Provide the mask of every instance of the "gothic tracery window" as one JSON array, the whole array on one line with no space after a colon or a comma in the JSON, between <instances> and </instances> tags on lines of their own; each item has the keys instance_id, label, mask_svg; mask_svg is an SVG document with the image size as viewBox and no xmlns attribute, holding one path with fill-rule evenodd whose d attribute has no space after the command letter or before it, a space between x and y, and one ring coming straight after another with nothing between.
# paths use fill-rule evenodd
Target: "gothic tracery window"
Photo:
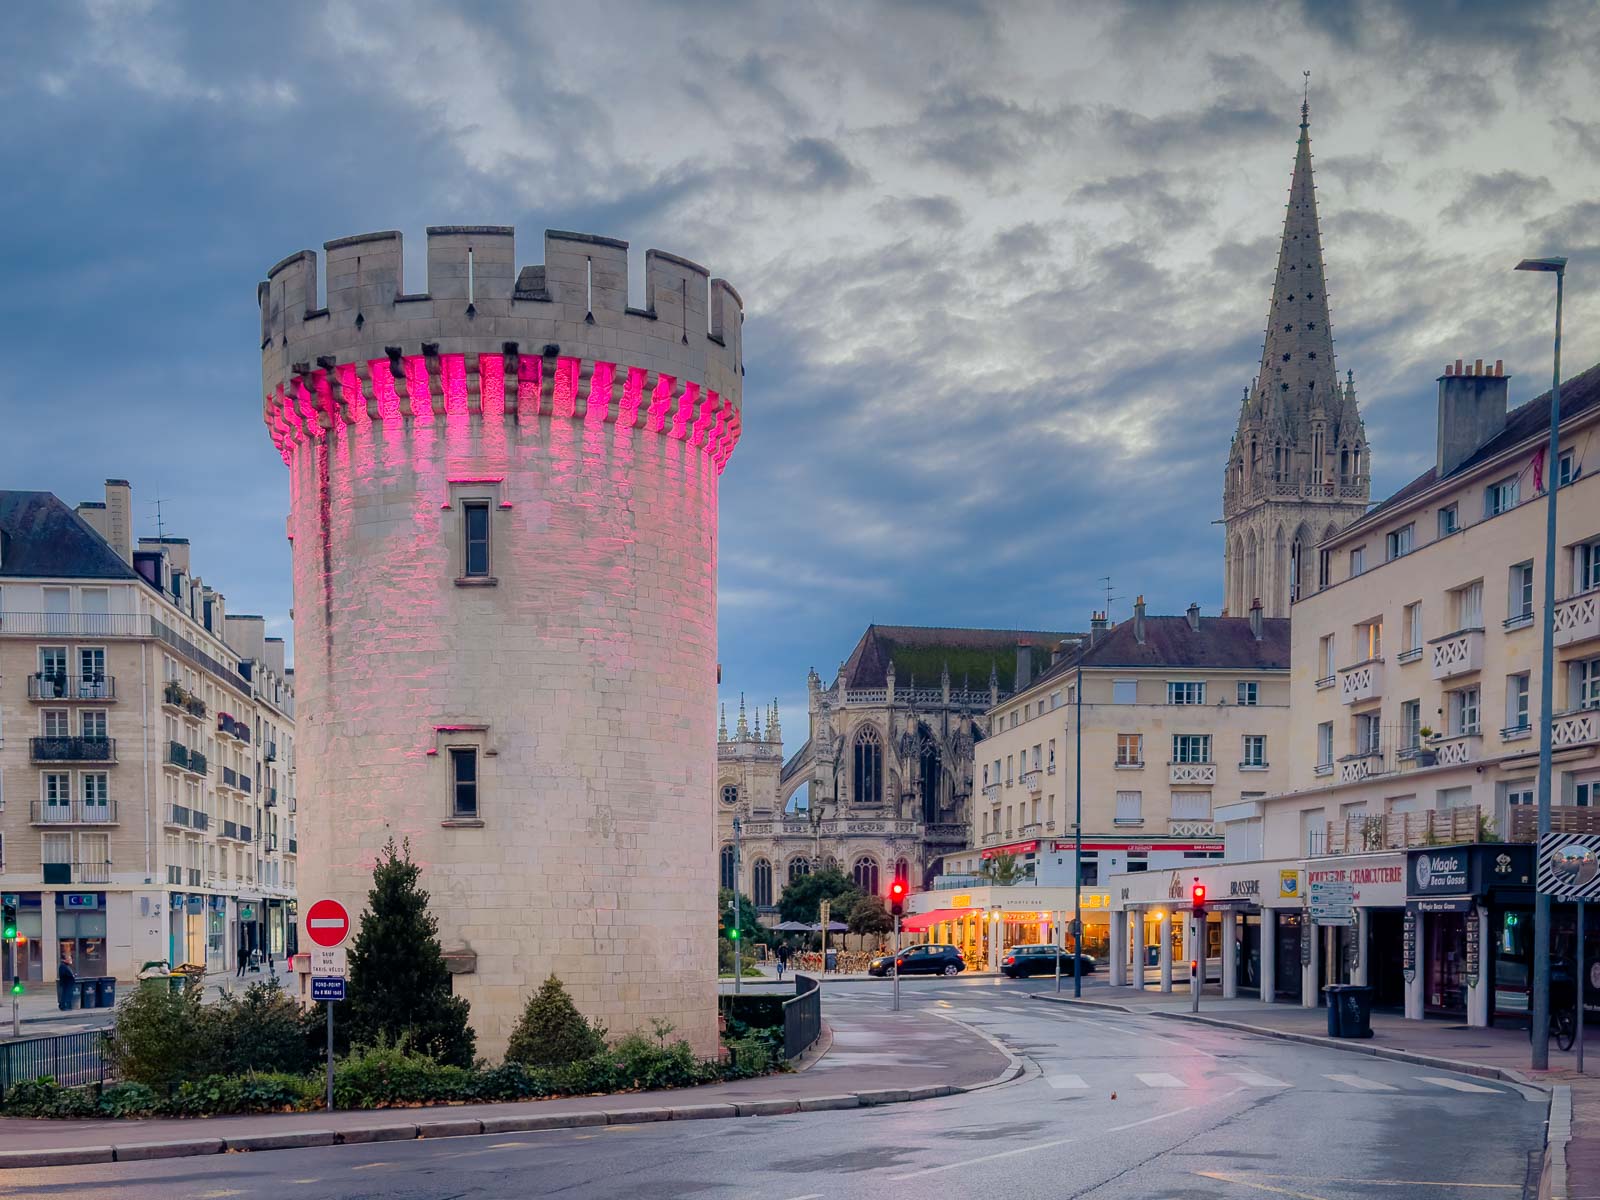
<instances>
[{"instance_id":1,"label":"gothic tracery window","mask_svg":"<svg viewBox=\"0 0 1600 1200\"><path fill-rule=\"evenodd\" d=\"M853 798L857 804L876 805L883 803L883 748L881 738L875 726L865 725L857 734L854 745Z\"/></svg>"},{"instance_id":2,"label":"gothic tracery window","mask_svg":"<svg viewBox=\"0 0 1600 1200\"><path fill-rule=\"evenodd\" d=\"M788 864L788 881L791 883L810 874L811 868L809 860L804 857L797 857Z\"/></svg>"},{"instance_id":3,"label":"gothic tracery window","mask_svg":"<svg viewBox=\"0 0 1600 1200\"><path fill-rule=\"evenodd\" d=\"M876 860L863 855L855 861L852 871L854 881L858 889L865 895L874 895L878 894L879 868Z\"/></svg>"},{"instance_id":4,"label":"gothic tracery window","mask_svg":"<svg viewBox=\"0 0 1600 1200\"><path fill-rule=\"evenodd\" d=\"M723 845L720 854L720 885L722 889L734 890L736 886L735 869L735 853L733 845Z\"/></svg>"},{"instance_id":5,"label":"gothic tracery window","mask_svg":"<svg viewBox=\"0 0 1600 1200\"><path fill-rule=\"evenodd\" d=\"M772 870L770 862L764 858L758 858L752 865L752 875L751 898L758 907L768 907L773 903L772 892Z\"/></svg>"}]
</instances>

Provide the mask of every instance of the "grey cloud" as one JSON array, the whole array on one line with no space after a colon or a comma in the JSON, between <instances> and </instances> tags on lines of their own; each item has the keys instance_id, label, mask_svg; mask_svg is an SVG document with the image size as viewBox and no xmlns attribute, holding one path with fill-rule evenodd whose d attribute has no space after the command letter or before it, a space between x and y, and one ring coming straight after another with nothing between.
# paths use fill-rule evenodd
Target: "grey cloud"
<instances>
[{"instance_id":1,"label":"grey cloud","mask_svg":"<svg viewBox=\"0 0 1600 1200\"><path fill-rule=\"evenodd\" d=\"M1507 169L1496 172L1470 175L1457 197L1442 211L1445 217L1455 222L1484 221L1524 215L1528 204L1552 194L1554 189L1547 178L1532 176L1516 170Z\"/></svg>"},{"instance_id":2,"label":"grey cloud","mask_svg":"<svg viewBox=\"0 0 1600 1200\"><path fill-rule=\"evenodd\" d=\"M1581 153L1591 158L1600 159L1600 121L1582 121L1566 116L1557 116L1552 119L1552 125L1572 142Z\"/></svg>"},{"instance_id":3,"label":"grey cloud","mask_svg":"<svg viewBox=\"0 0 1600 1200\"><path fill-rule=\"evenodd\" d=\"M1001 231L994 239L995 248L1003 257L1016 259L1041 258L1050 254L1051 246L1049 233L1037 223L1030 222Z\"/></svg>"},{"instance_id":4,"label":"grey cloud","mask_svg":"<svg viewBox=\"0 0 1600 1200\"><path fill-rule=\"evenodd\" d=\"M786 162L799 170L798 185L807 190L818 191L850 187L866 181L866 172L853 163L831 140L815 137L802 137L792 140L785 154Z\"/></svg>"},{"instance_id":5,"label":"grey cloud","mask_svg":"<svg viewBox=\"0 0 1600 1200\"><path fill-rule=\"evenodd\" d=\"M1396 168L1383 159L1379 153L1352 155L1332 156L1317 159L1315 170L1319 179L1335 182L1348 191L1367 186L1382 188L1390 187L1399 178Z\"/></svg>"},{"instance_id":6,"label":"grey cloud","mask_svg":"<svg viewBox=\"0 0 1600 1200\"><path fill-rule=\"evenodd\" d=\"M1071 196L1073 202L1123 204L1146 227L1170 233L1190 228L1209 215L1211 203L1200 190L1194 175L1163 169L1154 168L1140 172L1113 176L1081 185Z\"/></svg>"},{"instance_id":7,"label":"grey cloud","mask_svg":"<svg viewBox=\"0 0 1600 1200\"><path fill-rule=\"evenodd\" d=\"M902 197L887 197L876 205L877 210L889 223L901 223L909 220L947 230L959 229L965 222L964 209L953 197L946 195L925 195Z\"/></svg>"},{"instance_id":8,"label":"grey cloud","mask_svg":"<svg viewBox=\"0 0 1600 1200\"><path fill-rule=\"evenodd\" d=\"M1199 110L1182 111L1151 118L1127 108L1104 107L1097 114L1106 134L1126 151L1143 155L1162 155L1179 149L1190 153L1232 144L1250 143L1269 136L1281 136L1284 129L1284 114L1261 103L1218 100Z\"/></svg>"},{"instance_id":9,"label":"grey cloud","mask_svg":"<svg viewBox=\"0 0 1600 1200\"><path fill-rule=\"evenodd\" d=\"M1063 131L1072 119L1072 109L1064 107L1049 111L1020 104L990 93L974 92L962 87L947 87L927 103L910 127L884 131L891 143L909 135L926 158L972 176L986 176L1018 162Z\"/></svg>"}]
</instances>

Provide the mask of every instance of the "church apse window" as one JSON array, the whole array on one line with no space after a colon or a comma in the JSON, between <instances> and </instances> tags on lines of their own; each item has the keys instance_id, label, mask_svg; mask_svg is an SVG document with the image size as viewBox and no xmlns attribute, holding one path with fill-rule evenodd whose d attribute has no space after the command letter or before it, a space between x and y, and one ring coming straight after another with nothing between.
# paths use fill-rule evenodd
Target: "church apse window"
<instances>
[{"instance_id":1,"label":"church apse window","mask_svg":"<svg viewBox=\"0 0 1600 1200\"><path fill-rule=\"evenodd\" d=\"M860 805L880 805L883 799L883 748L881 738L875 726L867 725L860 730L855 739L853 762L853 799Z\"/></svg>"},{"instance_id":2,"label":"church apse window","mask_svg":"<svg viewBox=\"0 0 1600 1200\"><path fill-rule=\"evenodd\" d=\"M938 821L939 805L942 781L941 757L937 745L930 738L924 742L920 760L920 795L923 823L934 823Z\"/></svg>"},{"instance_id":3,"label":"church apse window","mask_svg":"<svg viewBox=\"0 0 1600 1200\"><path fill-rule=\"evenodd\" d=\"M879 868L876 860L863 855L853 863L852 875L857 888L865 895L878 895L879 875Z\"/></svg>"},{"instance_id":4,"label":"church apse window","mask_svg":"<svg viewBox=\"0 0 1600 1200\"><path fill-rule=\"evenodd\" d=\"M811 869L809 860L803 857L798 857L789 863L787 875L790 883L809 875Z\"/></svg>"},{"instance_id":5,"label":"church apse window","mask_svg":"<svg viewBox=\"0 0 1600 1200\"><path fill-rule=\"evenodd\" d=\"M759 858L752 864L751 879L751 898L758 907L769 907L773 904L772 885L772 865L766 858Z\"/></svg>"},{"instance_id":6,"label":"church apse window","mask_svg":"<svg viewBox=\"0 0 1600 1200\"><path fill-rule=\"evenodd\" d=\"M736 886L736 871L734 846L725 844L720 851L720 887L729 890L734 890Z\"/></svg>"},{"instance_id":7,"label":"church apse window","mask_svg":"<svg viewBox=\"0 0 1600 1200\"><path fill-rule=\"evenodd\" d=\"M721 794L722 804L730 806L736 804L738 800L738 787L735 785L725 785L722 789Z\"/></svg>"}]
</instances>

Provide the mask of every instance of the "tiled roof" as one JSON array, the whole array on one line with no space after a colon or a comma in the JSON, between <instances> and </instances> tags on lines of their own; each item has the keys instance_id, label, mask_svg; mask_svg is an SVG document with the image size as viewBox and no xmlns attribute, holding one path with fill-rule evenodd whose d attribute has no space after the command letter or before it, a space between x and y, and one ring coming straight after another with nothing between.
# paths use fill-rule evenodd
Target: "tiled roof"
<instances>
[{"instance_id":1,"label":"tiled roof","mask_svg":"<svg viewBox=\"0 0 1600 1200\"><path fill-rule=\"evenodd\" d=\"M1262 618L1262 640L1255 639L1249 617L1199 617L1199 631L1192 629L1186 616L1147 616L1144 621L1145 635L1142 644L1135 636L1135 618L1126 619L1096 638L1094 645L1062 661L1042 677L1047 680L1067 674L1077 667L1100 668L1122 667L1138 668L1288 670L1290 660L1290 621L1286 618Z\"/></svg>"},{"instance_id":2,"label":"tiled roof","mask_svg":"<svg viewBox=\"0 0 1600 1200\"><path fill-rule=\"evenodd\" d=\"M94 529L52 493L39 491L0 491L0 536L5 544L0 549L0 577L86 578L91 579L139 579L133 570Z\"/></svg>"},{"instance_id":3,"label":"tiled roof","mask_svg":"<svg viewBox=\"0 0 1600 1200\"><path fill-rule=\"evenodd\" d=\"M1011 692L1015 673L1018 643L1025 641L1031 646L1034 677L1049 665L1052 650L1064 639L1079 639L1085 635L1065 632L873 625L867 628L845 664L844 673L847 688L876 688L886 686L888 664L894 662L897 686L909 686L913 678L920 687L937 686L943 669L948 666L953 686L986 690L992 668L1002 692Z\"/></svg>"},{"instance_id":4,"label":"tiled roof","mask_svg":"<svg viewBox=\"0 0 1600 1200\"><path fill-rule=\"evenodd\" d=\"M1508 413L1504 429L1484 444L1450 473L1453 478L1548 429L1550 394L1549 390ZM1563 423L1590 411L1600 404L1600 363L1561 383L1561 418ZM1431 467L1368 511L1363 522L1400 505L1439 482L1437 467Z\"/></svg>"}]
</instances>

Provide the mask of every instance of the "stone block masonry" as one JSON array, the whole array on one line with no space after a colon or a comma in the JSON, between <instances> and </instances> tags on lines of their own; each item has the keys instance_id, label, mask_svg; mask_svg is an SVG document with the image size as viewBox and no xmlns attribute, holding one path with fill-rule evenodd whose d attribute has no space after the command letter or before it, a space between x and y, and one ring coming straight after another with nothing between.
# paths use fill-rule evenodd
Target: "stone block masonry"
<instances>
[{"instance_id":1,"label":"stone block masonry","mask_svg":"<svg viewBox=\"0 0 1600 1200\"><path fill-rule=\"evenodd\" d=\"M543 266L515 269L512 230L498 226L429 229L427 293L404 292L399 233L365 235L326 244L327 306L318 306L318 258L309 250L279 262L261 286L264 420L289 469L299 712L300 893L304 902L327 894L362 909L375 856L388 837L409 838L484 1055L499 1055L529 993L553 970L567 983L580 1009L620 1034L664 1017L704 1055L715 1052L716 545L718 478L741 432L741 303L734 289L691 262L655 250L646 255L646 305L628 305L626 243L549 231Z\"/></svg>"}]
</instances>

